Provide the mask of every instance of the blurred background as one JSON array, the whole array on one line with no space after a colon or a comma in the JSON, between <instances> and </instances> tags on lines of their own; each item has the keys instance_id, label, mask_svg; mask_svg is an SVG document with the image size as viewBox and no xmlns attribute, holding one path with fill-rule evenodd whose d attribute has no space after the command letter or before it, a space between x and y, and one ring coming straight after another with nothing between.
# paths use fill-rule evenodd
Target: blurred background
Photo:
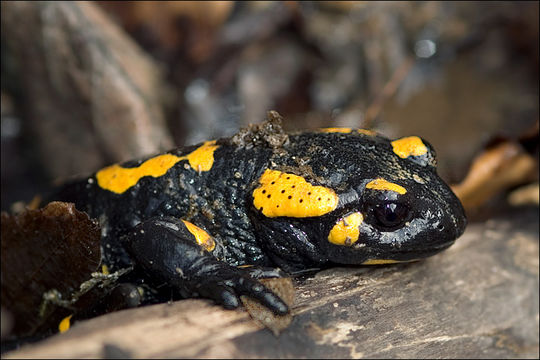
<instances>
[{"instance_id":1,"label":"blurred background","mask_svg":"<svg viewBox=\"0 0 540 360\"><path fill-rule=\"evenodd\" d=\"M227 1L189 2L104 1L100 2L1 2L1 207L6 211L17 201L29 202L33 196L74 175L90 174L104 165L232 134L245 125L264 121L267 110L277 110L283 117L286 131L335 126L370 128L392 138L415 134L425 138L437 149L440 175L452 185L473 216L496 204L508 204L508 198L538 206L539 2L386 2L338 1L306 2L292 1L246 2ZM511 192L527 187L516 195Z\"/></svg>"}]
</instances>

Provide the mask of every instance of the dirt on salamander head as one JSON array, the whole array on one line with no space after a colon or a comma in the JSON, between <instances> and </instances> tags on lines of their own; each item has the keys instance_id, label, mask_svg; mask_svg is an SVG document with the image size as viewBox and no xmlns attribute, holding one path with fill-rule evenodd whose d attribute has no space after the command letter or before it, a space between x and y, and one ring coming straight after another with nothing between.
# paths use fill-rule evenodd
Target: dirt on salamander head
<instances>
[{"instance_id":1,"label":"dirt on salamander head","mask_svg":"<svg viewBox=\"0 0 540 360\"><path fill-rule=\"evenodd\" d=\"M276 111L270 110L267 114L267 119L263 122L259 124L251 124L246 127L239 130L238 133L231 137L230 143L237 146L249 148L255 146L267 146L273 149L279 148L288 141L288 135L286 134L281 126L282 120L282 116Z\"/></svg>"}]
</instances>

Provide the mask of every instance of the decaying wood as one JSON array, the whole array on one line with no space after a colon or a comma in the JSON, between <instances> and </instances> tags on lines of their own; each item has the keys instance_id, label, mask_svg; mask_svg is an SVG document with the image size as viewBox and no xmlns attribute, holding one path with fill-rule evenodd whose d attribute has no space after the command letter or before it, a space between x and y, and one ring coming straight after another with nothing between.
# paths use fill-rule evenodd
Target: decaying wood
<instances>
[{"instance_id":1,"label":"decaying wood","mask_svg":"<svg viewBox=\"0 0 540 360\"><path fill-rule=\"evenodd\" d=\"M47 170L52 178L91 172L107 163L134 158L167 149L172 147L172 141L166 129L163 113L159 103L161 78L157 67L148 56L143 53L130 38L111 22L96 5L90 2L2 2L1 11L2 38L6 40L6 56L9 63L16 64L14 71L19 78L21 94L25 102L24 109L28 127L34 134L34 144L43 164L47 164Z\"/></svg>"},{"instance_id":2,"label":"decaying wood","mask_svg":"<svg viewBox=\"0 0 540 360\"><path fill-rule=\"evenodd\" d=\"M6 354L4 358L50 357L110 357L115 356L150 357L296 357L345 358L379 357L384 358L478 358L539 357L539 321L538 206L528 210L514 211L481 224L471 224L465 234L447 251L421 262L378 267L338 268L323 271L304 279L296 279L297 287L293 323L277 338L267 329L262 329L243 311L225 311L207 301L193 299L122 311L79 323L65 333Z\"/></svg>"}]
</instances>

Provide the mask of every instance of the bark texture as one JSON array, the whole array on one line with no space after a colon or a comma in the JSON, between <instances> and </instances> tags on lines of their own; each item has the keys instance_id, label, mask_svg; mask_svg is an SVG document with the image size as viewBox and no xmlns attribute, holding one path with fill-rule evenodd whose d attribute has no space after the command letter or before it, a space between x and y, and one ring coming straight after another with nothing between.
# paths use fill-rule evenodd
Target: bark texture
<instances>
[{"instance_id":1,"label":"bark texture","mask_svg":"<svg viewBox=\"0 0 540 360\"><path fill-rule=\"evenodd\" d=\"M13 86L17 87L24 102L25 127L34 135L33 142L40 161L47 166L48 175L53 178L89 173L108 163L134 158L170 148L174 145L165 125L164 115L159 102L161 77L159 69L151 59L93 3L89 2L1 2L1 21L2 37L6 42L6 63L11 64L18 81Z\"/></svg>"},{"instance_id":2,"label":"bark texture","mask_svg":"<svg viewBox=\"0 0 540 360\"><path fill-rule=\"evenodd\" d=\"M278 337L254 322L245 311L227 311L202 300L186 300L118 312L76 324L68 332L5 354L4 358L53 357L61 358L118 357L224 357L251 358L255 357L366 358L539 358L539 318L538 207L516 209L483 223L471 224L463 236L447 251L421 262L378 267L334 268L297 280L293 323Z\"/></svg>"}]
</instances>

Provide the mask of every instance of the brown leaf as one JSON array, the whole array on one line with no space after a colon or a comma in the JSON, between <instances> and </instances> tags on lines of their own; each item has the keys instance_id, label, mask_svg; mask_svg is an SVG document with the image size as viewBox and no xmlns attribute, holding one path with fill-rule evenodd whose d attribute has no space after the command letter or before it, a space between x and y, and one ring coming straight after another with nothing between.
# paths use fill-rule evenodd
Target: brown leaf
<instances>
[{"instance_id":1,"label":"brown leaf","mask_svg":"<svg viewBox=\"0 0 540 360\"><path fill-rule=\"evenodd\" d=\"M452 186L452 189L456 194L463 204L466 210L477 208L481 206L498 193L502 191L531 180L538 170L537 165L537 161L520 146L520 144L514 141L506 140L488 148L476 157L473 162L465 179L459 184Z\"/></svg>"},{"instance_id":2,"label":"brown leaf","mask_svg":"<svg viewBox=\"0 0 540 360\"><path fill-rule=\"evenodd\" d=\"M44 208L36 210L29 210L17 215L1 213L1 286L2 306L9 310L14 318L14 333L20 335L30 335L47 322L54 311L54 307L47 307L40 317L40 306L43 301L43 294L52 290L59 296L59 300L68 300L74 291L78 290L81 283L89 279L100 263L100 230L97 223L89 218L87 214L77 211L72 203L52 202Z\"/></svg>"},{"instance_id":3,"label":"brown leaf","mask_svg":"<svg viewBox=\"0 0 540 360\"><path fill-rule=\"evenodd\" d=\"M290 325L293 317L290 313L283 315L276 315L269 309L257 301L242 295L241 300L244 306L253 319L265 327L269 329L277 336ZM293 304L295 291L291 278L270 278L258 280L277 295L291 308Z\"/></svg>"}]
</instances>

